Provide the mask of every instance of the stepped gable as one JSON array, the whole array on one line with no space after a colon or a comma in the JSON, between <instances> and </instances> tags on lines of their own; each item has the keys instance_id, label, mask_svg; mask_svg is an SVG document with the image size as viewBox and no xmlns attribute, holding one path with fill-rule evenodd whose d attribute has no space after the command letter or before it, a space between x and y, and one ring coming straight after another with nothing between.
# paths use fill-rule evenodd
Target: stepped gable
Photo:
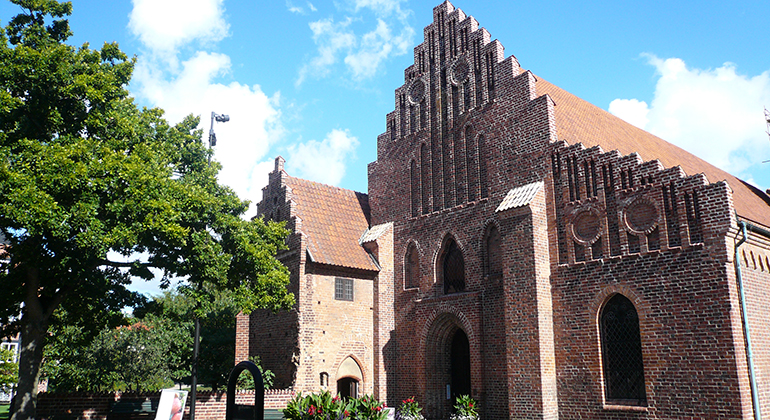
<instances>
[{"instance_id":1,"label":"stepped gable","mask_svg":"<svg viewBox=\"0 0 770 420\"><path fill-rule=\"evenodd\" d=\"M538 95L548 94L555 102L555 116L558 138L572 144L580 142L587 148L599 146L605 151L617 150L623 155L630 155L637 152L644 161L658 160L666 168L681 167L687 175L705 174L709 182L727 181L732 190L735 209L739 216L765 226L770 226L770 198L764 193L732 175L714 166L686 151L662 139L632 125L602 109L585 101L546 81L539 78L536 85Z\"/></svg>"},{"instance_id":2,"label":"stepped gable","mask_svg":"<svg viewBox=\"0 0 770 420\"><path fill-rule=\"evenodd\" d=\"M658 161L666 168L680 167L688 175L704 174L710 183L727 181L732 191L734 206L739 217L770 228L770 195L684 150L628 123L604 110L589 103L538 77L531 88L532 98L519 98L522 92L511 79L526 73L514 56L505 57L503 46L472 17L445 1L433 9L433 22L424 28L424 41L414 48L414 63L405 69L405 83L395 90L396 108L386 116L386 132L378 136L378 157L384 157L401 150L393 145L396 139L408 139L410 135L429 129L438 136L456 123L454 119L464 112L481 109L492 103L509 101L512 106L519 107L530 99L547 95L553 100L557 138L571 144L581 143L588 148L599 146L606 152L617 150L624 156L638 153L643 161ZM471 94L459 95L460 87Z\"/></svg>"},{"instance_id":3,"label":"stepped gable","mask_svg":"<svg viewBox=\"0 0 770 420\"><path fill-rule=\"evenodd\" d=\"M364 249L359 244L359 240L369 227L370 213L367 194L287 176L285 180L286 187L290 189L295 214L301 221L301 231L307 238L307 250L312 261L318 263L364 270L377 271L378 269Z\"/></svg>"}]
</instances>

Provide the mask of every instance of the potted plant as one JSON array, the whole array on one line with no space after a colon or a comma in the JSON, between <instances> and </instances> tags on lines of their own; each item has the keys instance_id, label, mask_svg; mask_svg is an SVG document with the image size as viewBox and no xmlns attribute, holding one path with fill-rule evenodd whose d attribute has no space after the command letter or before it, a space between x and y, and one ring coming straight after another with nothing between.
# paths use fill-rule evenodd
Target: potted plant
<instances>
[{"instance_id":1,"label":"potted plant","mask_svg":"<svg viewBox=\"0 0 770 420\"><path fill-rule=\"evenodd\" d=\"M401 405L398 408L395 415L395 420L424 420L424 418L420 412L422 409L414 398L413 396L402 401Z\"/></svg>"},{"instance_id":2,"label":"potted plant","mask_svg":"<svg viewBox=\"0 0 770 420\"><path fill-rule=\"evenodd\" d=\"M457 398L454 406L455 412L450 416L450 420L478 420L479 418L477 410L477 405L476 401L467 395L463 395Z\"/></svg>"}]
</instances>

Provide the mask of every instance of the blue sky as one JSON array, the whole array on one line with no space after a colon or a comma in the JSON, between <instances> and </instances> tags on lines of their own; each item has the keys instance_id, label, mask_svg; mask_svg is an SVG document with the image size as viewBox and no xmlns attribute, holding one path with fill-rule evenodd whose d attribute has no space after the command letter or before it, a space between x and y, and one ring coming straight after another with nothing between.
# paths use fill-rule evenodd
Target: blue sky
<instances>
[{"instance_id":1,"label":"blue sky","mask_svg":"<svg viewBox=\"0 0 770 420\"><path fill-rule=\"evenodd\" d=\"M242 197L258 202L276 155L285 156L289 174L360 191L367 191L367 164L376 159L376 136L385 131L385 115L394 109L394 90L403 83L403 69L413 63L413 48L422 41L422 29L432 21L432 9L440 2L420 0L260 0L73 0L71 44L87 42L98 49L104 41L117 41L125 52L138 58L130 90L140 105L163 107L172 123L191 113L202 116L202 128L208 131L210 112L229 114L232 121L215 125L218 141L216 157L224 166L220 180L234 188ZM763 116L763 106L770 107L770 58L767 33L768 1L657 1L635 2L599 1L457 1L452 4L474 18L504 45L506 56L515 55L522 67L580 97L658 135L766 190L770 185L770 157L770 146ZM7 1L0 1L0 21L3 25L21 9Z\"/></svg>"}]
</instances>

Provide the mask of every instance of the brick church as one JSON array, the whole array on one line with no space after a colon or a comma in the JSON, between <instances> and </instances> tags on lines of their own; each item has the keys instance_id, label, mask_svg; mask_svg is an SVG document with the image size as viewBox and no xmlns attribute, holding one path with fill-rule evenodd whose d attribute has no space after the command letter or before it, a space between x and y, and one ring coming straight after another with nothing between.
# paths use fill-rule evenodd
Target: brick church
<instances>
[{"instance_id":1,"label":"brick church","mask_svg":"<svg viewBox=\"0 0 770 420\"><path fill-rule=\"evenodd\" d=\"M526 71L474 18L446 1L433 10L433 22L424 29L424 41L414 49L414 64L405 70L405 83L395 90L395 110L386 116L386 132L377 137L377 160L368 165L369 195L292 177L284 169L284 160L278 157L257 210L265 218L287 221L289 249L278 256L289 268L297 305L290 313L239 315L236 360L258 355L276 375L275 386L305 392L326 389L342 395L373 394L392 407L414 395L428 419L447 419L455 396L467 394L478 400L482 419L750 419L760 412L770 417L770 319L765 311L770 293L770 198L766 193L671 144L629 124Z\"/></svg>"}]
</instances>

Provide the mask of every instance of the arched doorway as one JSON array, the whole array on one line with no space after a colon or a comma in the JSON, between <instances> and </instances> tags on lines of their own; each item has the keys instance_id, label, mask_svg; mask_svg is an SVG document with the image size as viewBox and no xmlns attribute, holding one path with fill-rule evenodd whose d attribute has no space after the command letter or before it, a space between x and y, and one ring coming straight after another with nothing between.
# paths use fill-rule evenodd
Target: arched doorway
<instances>
[{"instance_id":1,"label":"arched doorway","mask_svg":"<svg viewBox=\"0 0 770 420\"><path fill-rule=\"evenodd\" d=\"M470 350L469 343L466 333L461 329L457 329L451 342L450 349L450 387L451 403L453 404L457 397L471 394L470 369Z\"/></svg>"},{"instance_id":2,"label":"arched doorway","mask_svg":"<svg viewBox=\"0 0 770 420\"><path fill-rule=\"evenodd\" d=\"M337 371L336 379L337 387L337 393L344 398L357 398L359 395L359 391L363 377L363 373L359 365L355 359L349 356L340 364L340 365Z\"/></svg>"},{"instance_id":3,"label":"arched doorway","mask_svg":"<svg viewBox=\"0 0 770 420\"><path fill-rule=\"evenodd\" d=\"M461 395L472 395L472 390L470 338L466 332L468 327L453 313L445 313L436 317L427 331L425 345L426 363L425 367L426 387L424 414L426 418L435 419L442 419L449 418L454 404L455 398Z\"/></svg>"},{"instance_id":4,"label":"arched doorway","mask_svg":"<svg viewBox=\"0 0 770 420\"><path fill-rule=\"evenodd\" d=\"M358 381L354 378L348 377L338 379L337 384L337 388L339 396L343 398L358 398Z\"/></svg>"}]
</instances>

